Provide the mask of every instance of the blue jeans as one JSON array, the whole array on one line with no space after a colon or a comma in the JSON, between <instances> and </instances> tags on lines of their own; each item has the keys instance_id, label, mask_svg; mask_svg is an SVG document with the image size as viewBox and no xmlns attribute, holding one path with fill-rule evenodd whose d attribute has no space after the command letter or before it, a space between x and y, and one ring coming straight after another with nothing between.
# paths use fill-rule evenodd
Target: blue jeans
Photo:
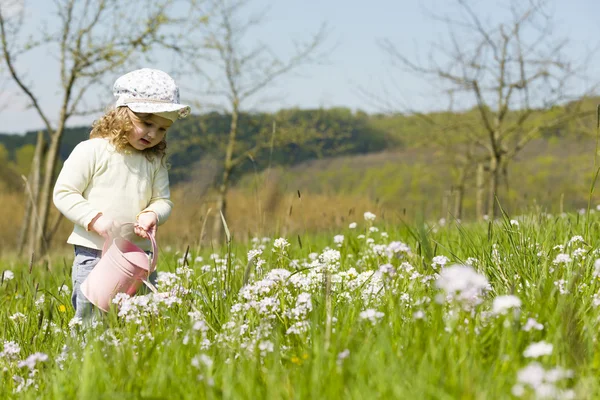
<instances>
[{"instance_id":1,"label":"blue jeans","mask_svg":"<svg viewBox=\"0 0 600 400\"><path fill-rule=\"evenodd\" d=\"M74 245L74 251L75 256L72 268L72 285L73 289L71 298L73 306L75 310L75 317L85 319L91 316L94 309L93 304L85 297L81 291L81 285L99 261L103 251L78 245ZM149 281L155 285L156 284L157 272L155 271L149 275ZM151 256L152 252L146 252ZM144 289L140 287L140 292Z\"/></svg>"}]
</instances>

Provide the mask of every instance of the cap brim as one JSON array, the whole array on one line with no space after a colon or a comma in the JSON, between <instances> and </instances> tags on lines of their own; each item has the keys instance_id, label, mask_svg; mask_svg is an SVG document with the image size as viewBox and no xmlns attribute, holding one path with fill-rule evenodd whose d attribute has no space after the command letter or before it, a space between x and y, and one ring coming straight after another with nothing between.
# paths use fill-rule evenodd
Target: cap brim
<instances>
[{"instance_id":1,"label":"cap brim","mask_svg":"<svg viewBox=\"0 0 600 400\"><path fill-rule=\"evenodd\" d=\"M124 104L132 111L138 113L148 113L152 114L161 113L169 113L176 112L179 119L186 118L190 114L191 110L190 106L180 104L164 103L146 103L141 102L137 103Z\"/></svg>"}]
</instances>

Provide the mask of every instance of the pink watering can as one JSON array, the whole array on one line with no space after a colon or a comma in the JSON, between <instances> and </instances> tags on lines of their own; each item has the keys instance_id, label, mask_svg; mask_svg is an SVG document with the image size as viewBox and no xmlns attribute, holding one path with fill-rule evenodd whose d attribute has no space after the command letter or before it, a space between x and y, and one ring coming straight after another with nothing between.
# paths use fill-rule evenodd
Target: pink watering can
<instances>
[{"instance_id":1,"label":"pink watering can","mask_svg":"<svg viewBox=\"0 0 600 400\"><path fill-rule=\"evenodd\" d=\"M155 270L158 252L156 241L153 234L149 234L152 247L152 261L142 248L121 237L107 239L104 245L101 259L81 285L81 291L90 302L103 311L108 312L112 299L119 293L125 293L131 296L135 294L143 281L153 292L157 293L156 288L148 280L149 275Z\"/></svg>"}]
</instances>

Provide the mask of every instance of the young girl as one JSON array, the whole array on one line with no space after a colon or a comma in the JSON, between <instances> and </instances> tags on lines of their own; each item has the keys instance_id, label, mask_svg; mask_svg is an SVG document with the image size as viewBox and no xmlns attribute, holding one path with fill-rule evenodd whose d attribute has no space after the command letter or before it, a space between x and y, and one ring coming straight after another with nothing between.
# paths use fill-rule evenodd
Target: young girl
<instances>
[{"instance_id":1,"label":"young girl","mask_svg":"<svg viewBox=\"0 0 600 400\"><path fill-rule=\"evenodd\" d=\"M117 99L115 107L94 123L89 139L78 144L65 162L56 182L53 199L56 208L76 225L67 242L74 245L75 256L72 272L73 293L72 300L76 317L82 318L90 314L93 305L81 294L80 286L100 259L105 240L120 233L122 223L135 223L133 231L139 238L131 241L146 251L150 250L149 233L155 233L157 226L165 222L171 213L172 205L170 198L168 173L165 165L166 133L173 122L180 118L185 118L190 112L190 107L179 103L179 90L173 79L162 71L150 69L139 69L126 74L117 79L112 90Z\"/></svg>"}]
</instances>

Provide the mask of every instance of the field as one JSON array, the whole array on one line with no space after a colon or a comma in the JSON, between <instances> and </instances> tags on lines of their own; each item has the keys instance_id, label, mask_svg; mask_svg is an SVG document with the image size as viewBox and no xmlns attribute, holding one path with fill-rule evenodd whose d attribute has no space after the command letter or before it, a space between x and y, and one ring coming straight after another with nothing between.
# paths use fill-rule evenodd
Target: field
<instances>
[{"instance_id":1,"label":"field","mask_svg":"<svg viewBox=\"0 0 600 400\"><path fill-rule=\"evenodd\" d=\"M162 248L159 257L159 296L152 294L120 299L111 312L87 322L74 319L70 299L70 257L54 261L50 270L43 264L5 261L1 262L0 357L2 398L63 399L106 399L119 398L176 399L401 398L438 399L567 398L588 399L600 397L599 369L600 263L598 213L585 214L539 214L503 218L491 223L390 224L368 211L344 228L327 234L256 238L244 245L235 241L218 251L191 249L185 258L186 248Z\"/></svg>"}]
</instances>

